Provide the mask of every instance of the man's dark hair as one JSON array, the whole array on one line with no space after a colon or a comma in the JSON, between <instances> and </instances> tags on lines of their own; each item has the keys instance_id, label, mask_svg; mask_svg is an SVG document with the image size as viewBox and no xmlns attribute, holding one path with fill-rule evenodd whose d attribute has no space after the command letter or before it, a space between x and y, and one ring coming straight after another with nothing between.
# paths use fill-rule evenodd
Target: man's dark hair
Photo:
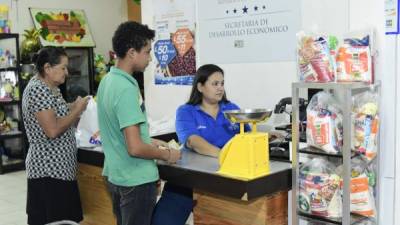
<instances>
[{"instance_id":1,"label":"man's dark hair","mask_svg":"<svg viewBox=\"0 0 400 225\"><path fill-rule=\"evenodd\" d=\"M192 88L189 100L188 100L187 104L193 105L197 105L201 103L202 101L202 94L197 88L197 86L200 82L203 86L208 79L213 73L218 72L222 73L222 75L224 75L224 71L218 66L213 64L206 64L198 68L197 72L192 85ZM225 91L224 94L221 100L221 102L229 102L229 101L226 96L226 95Z\"/></svg>"},{"instance_id":2,"label":"man's dark hair","mask_svg":"<svg viewBox=\"0 0 400 225\"><path fill-rule=\"evenodd\" d=\"M139 23L132 21L128 21L119 25L113 36L112 41L114 51L119 58L124 58L128 50L132 48L139 52L145 45L146 47L147 42L153 40L155 36L154 30L149 29L147 25L143 25Z\"/></svg>"}]
</instances>

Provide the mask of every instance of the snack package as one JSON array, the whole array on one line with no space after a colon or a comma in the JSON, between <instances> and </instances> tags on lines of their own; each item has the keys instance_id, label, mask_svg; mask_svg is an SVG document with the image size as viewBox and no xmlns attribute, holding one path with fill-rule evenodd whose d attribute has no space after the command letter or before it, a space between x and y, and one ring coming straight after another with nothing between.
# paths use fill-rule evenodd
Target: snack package
<instances>
[{"instance_id":1,"label":"snack package","mask_svg":"<svg viewBox=\"0 0 400 225\"><path fill-rule=\"evenodd\" d=\"M370 165L360 157L354 157L351 161L352 168L351 170L350 193L350 203L351 201L350 209L352 213L364 216L373 218L376 216L375 199L373 193L374 187L376 183L376 176L372 167L372 164ZM336 170L336 174L343 174L343 166L339 166Z\"/></svg>"},{"instance_id":2,"label":"snack package","mask_svg":"<svg viewBox=\"0 0 400 225\"><path fill-rule=\"evenodd\" d=\"M372 68L371 61L371 56L370 51L368 46L353 46L346 44L339 48L336 60L337 66L337 82L347 82L360 81L370 83L372 83L371 66Z\"/></svg>"},{"instance_id":3,"label":"snack package","mask_svg":"<svg viewBox=\"0 0 400 225\"><path fill-rule=\"evenodd\" d=\"M376 157L378 145L377 141L379 129L378 99L378 97L376 93L370 91L368 92L364 92L353 97L353 101L352 118L352 148L356 153L360 154L364 157L369 161L373 160Z\"/></svg>"},{"instance_id":4,"label":"snack package","mask_svg":"<svg viewBox=\"0 0 400 225\"><path fill-rule=\"evenodd\" d=\"M335 100L332 95L326 92L319 92L313 96L309 103L307 107L307 128L306 132L307 138L307 144L310 146L316 147L328 153L336 154L336 153L340 152L343 144L343 136L342 113Z\"/></svg>"},{"instance_id":5,"label":"snack package","mask_svg":"<svg viewBox=\"0 0 400 225\"><path fill-rule=\"evenodd\" d=\"M368 217L375 217L375 204L373 194L368 185L368 177L364 174L363 174L359 176L351 179L351 190L350 199L351 203L350 208L351 212L357 214L362 215Z\"/></svg>"},{"instance_id":6,"label":"snack package","mask_svg":"<svg viewBox=\"0 0 400 225\"><path fill-rule=\"evenodd\" d=\"M309 34L304 33L306 32L300 32L296 35L298 42L297 48L298 58L298 63L300 75L300 80L306 82L331 82L335 81L336 71L336 66L334 54L331 50L337 46L337 40L333 36L329 37L317 35Z\"/></svg>"},{"instance_id":7,"label":"snack package","mask_svg":"<svg viewBox=\"0 0 400 225\"><path fill-rule=\"evenodd\" d=\"M342 203L340 191L340 177L334 172L335 166L325 159L319 158L314 158L301 166L299 173L299 187L298 206L299 210L305 213L326 217L337 218L342 216Z\"/></svg>"},{"instance_id":8,"label":"snack package","mask_svg":"<svg viewBox=\"0 0 400 225\"><path fill-rule=\"evenodd\" d=\"M339 47L338 53L336 58L337 70L337 82L351 82L358 81L370 83L373 83L373 59L371 52L375 51L372 49L373 37L373 30L366 30L362 31L356 31L346 34L344 40L344 44Z\"/></svg>"}]
</instances>

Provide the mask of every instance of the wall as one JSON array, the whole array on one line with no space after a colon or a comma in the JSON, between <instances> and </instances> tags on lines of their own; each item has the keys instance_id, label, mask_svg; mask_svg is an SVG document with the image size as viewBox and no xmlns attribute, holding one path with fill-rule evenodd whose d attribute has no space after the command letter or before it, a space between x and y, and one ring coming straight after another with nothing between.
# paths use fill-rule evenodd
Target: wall
<instances>
[{"instance_id":1,"label":"wall","mask_svg":"<svg viewBox=\"0 0 400 225\"><path fill-rule=\"evenodd\" d=\"M392 116L395 118L394 123L396 127L395 129L394 140L395 144L394 153L395 166L394 171L394 176L391 181L394 183L393 191L395 196L392 195L392 199L394 203L394 224L400 224L400 165L400 154L397 152L400 148L400 118L399 114L400 110L400 81L399 77L400 65L400 39L397 35L393 41L395 48L392 47L391 49L396 49L395 57L390 58L395 66L395 72L394 76L395 84L395 88L396 92L392 97L392 99L394 95L395 103L395 112Z\"/></svg>"},{"instance_id":2,"label":"wall","mask_svg":"<svg viewBox=\"0 0 400 225\"><path fill-rule=\"evenodd\" d=\"M381 203L380 208L385 210L381 210L381 221L385 222L381 224L397 224L394 219L396 208L394 198L396 188L395 187L395 165L399 163L400 161L395 159L395 150L398 149L398 144L396 140L396 132L399 128L394 121L398 120L398 109L396 109L396 100L395 96L397 91L396 90L399 84L396 84L398 67L397 64L398 56L398 38L394 35L387 35L385 38L385 42L386 46L384 55L385 57L385 67L382 74L383 86L381 96L382 94L381 100L383 115L382 113L381 134L380 133L381 141L380 147L381 151L381 173L380 171L381 179Z\"/></svg>"},{"instance_id":3,"label":"wall","mask_svg":"<svg viewBox=\"0 0 400 225\"><path fill-rule=\"evenodd\" d=\"M49 0L0 0L0 3L9 5L11 10L10 14L10 18L12 21L12 32L23 33L24 29L28 29L33 27L33 23L29 11L28 7L45 8L74 9L83 9L86 13L91 31L97 47L94 51L108 57L108 51L112 49L111 41L112 35L117 26L123 21L127 20L126 0L84 0L86 1L78 0L59 1Z\"/></svg>"},{"instance_id":4,"label":"wall","mask_svg":"<svg viewBox=\"0 0 400 225\"><path fill-rule=\"evenodd\" d=\"M137 22L141 22L141 6L135 3L134 1L130 0L126 0L128 12L128 20L137 21Z\"/></svg>"}]
</instances>

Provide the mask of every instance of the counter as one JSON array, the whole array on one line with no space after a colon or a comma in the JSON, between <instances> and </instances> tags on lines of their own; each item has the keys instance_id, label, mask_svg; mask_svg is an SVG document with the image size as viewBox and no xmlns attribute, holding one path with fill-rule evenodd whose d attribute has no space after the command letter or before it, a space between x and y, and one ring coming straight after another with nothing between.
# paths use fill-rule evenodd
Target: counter
<instances>
[{"instance_id":1,"label":"counter","mask_svg":"<svg viewBox=\"0 0 400 225\"><path fill-rule=\"evenodd\" d=\"M185 149L182 153L182 159L176 164L168 164L162 161L158 162L158 166L161 179L183 186L193 188L196 205L194 209L194 224L198 225L207 224L224 224L235 225L243 224L250 225L267 224L280 225L287 224L287 193L291 186L291 164L286 162L270 161L270 174L250 181L244 181L222 176L216 173L219 167L217 159L201 155ZM104 156L102 152L95 152L88 149L79 149L78 154L79 168L78 177L85 219L82 224L103 224L98 221L104 221L104 224L114 224L110 198L107 193L101 173Z\"/></svg>"}]
</instances>

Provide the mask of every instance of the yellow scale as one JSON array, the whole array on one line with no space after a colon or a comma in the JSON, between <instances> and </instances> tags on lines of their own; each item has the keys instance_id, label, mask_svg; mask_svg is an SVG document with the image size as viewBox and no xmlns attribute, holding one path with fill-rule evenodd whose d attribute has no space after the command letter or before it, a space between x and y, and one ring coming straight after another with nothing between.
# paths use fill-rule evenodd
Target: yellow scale
<instances>
[{"instance_id":1,"label":"yellow scale","mask_svg":"<svg viewBox=\"0 0 400 225\"><path fill-rule=\"evenodd\" d=\"M230 110L224 112L225 117L233 123L240 123L240 133L235 135L232 139L228 141L220 152L219 159L220 168L218 171L219 174L243 180L249 180L264 176L268 174L270 170L269 163L268 133L262 132L257 132L256 123L262 121L266 121L268 117L272 114L272 110L258 109L244 109L242 110ZM244 132L244 123L252 123L252 130L249 132Z\"/></svg>"}]
</instances>

